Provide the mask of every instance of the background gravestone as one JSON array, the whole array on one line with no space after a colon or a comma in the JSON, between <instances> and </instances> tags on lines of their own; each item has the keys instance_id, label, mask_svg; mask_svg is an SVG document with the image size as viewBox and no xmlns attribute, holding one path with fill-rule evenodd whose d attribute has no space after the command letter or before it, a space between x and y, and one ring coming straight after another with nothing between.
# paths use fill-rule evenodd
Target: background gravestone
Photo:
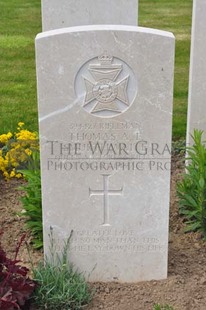
<instances>
[{"instance_id":1,"label":"background gravestone","mask_svg":"<svg viewBox=\"0 0 206 310\"><path fill-rule=\"evenodd\" d=\"M114 24L137 25L138 13L138 0L42 0L42 19L43 31L51 30L61 28L67 27L84 25L101 24Z\"/></svg>"},{"instance_id":2,"label":"background gravestone","mask_svg":"<svg viewBox=\"0 0 206 310\"><path fill-rule=\"evenodd\" d=\"M53 228L56 243L60 252L64 242L73 231L70 245L69 258L75 265L91 281L118 281L131 282L167 278L168 232L170 183L170 156L172 113L174 57L174 38L171 33L129 26L106 26L101 25L69 28L38 34L36 41L36 49L41 155L44 231L44 254L49 255L49 229Z\"/></svg>"},{"instance_id":3,"label":"background gravestone","mask_svg":"<svg viewBox=\"0 0 206 310\"><path fill-rule=\"evenodd\" d=\"M194 134L193 133L194 128L199 129L206 131L206 1L200 0L194 0L193 5L192 37L191 50L190 69L189 92L188 112L187 127L187 144L191 144L192 140L190 134ZM206 138L206 134L204 134L204 138Z\"/></svg>"}]
</instances>

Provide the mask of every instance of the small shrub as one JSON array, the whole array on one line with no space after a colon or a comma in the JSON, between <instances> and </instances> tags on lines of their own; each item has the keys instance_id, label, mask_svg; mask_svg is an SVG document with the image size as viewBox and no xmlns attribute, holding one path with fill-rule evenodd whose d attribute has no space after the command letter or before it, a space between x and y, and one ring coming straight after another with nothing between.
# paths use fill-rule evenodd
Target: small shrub
<instances>
[{"instance_id":1,"label":"small shrub","mask_svg":"<svg viewBox=\"0 0 206 310\"><path fill-rule=\"evenodd\" d=\"M43 247L43 236L42 215L42 211L41 188L40 164L40 163L39 152L35 151L37 152L33 152L28 163L28 170L22 170L18 171L21 172L27 182L26 184L18 188L22 190L27 194L20 198L23 206L24 212L19 215L26 216L26 226L31 232L33 237L32 242L35 248L39 249Z\"/></svg>"},{"instance_id":2,"label":"small shrub","mask_svg":"<svg viewBox=\"0 0 206 310\"><path fill-rule=\"evenodd\" d=\"M29 270L25 267L18 265L20 261L16 259L21 245L24 240L25 234L21 239L17 247L16 246L16 251L14 260L7 258L5 251L3 249L0 242L0 310L9 310L22 309L22 308L30 298L37 284L27 276ZM0 237L2 234L0 232Z\"/></svg>"},{"instance_id":3,"label":"small shrub","mask_svg":"<svg viewBox=\"0 0 206 310\"><path fill-rule=\"evenodd\" d=\"M35 291L33 296L35 304L41 309L58 310L66 309L75 310L82 309L91 299L91 293L89 289L88 285L85 281L84 276L75 271L73 266L68 262L68 251L70 238L68 238L67 242L64 247L62 254L58 255L55 247L51 228L51 233L50 237L51 243L51 255L50 259L45 260L44 264L40 264L37 268L33 270L34 278L39 284Z\"/></svg>"},{"instance_id":4,"label":"small shrub","mask_svg":"<svg viewBox=\"0 0 206 310\"><path fill-rule=\"evenodd\" d=\"M206 148L204 143L202 143L202 136L203 132L199 130L194 130L194 134L192 137L194 142L193 146L186 148L188 156L187 158L188 164L186 167L186 173L185 173L182 181L178 183L177 188L177 194L179 198L180 214L182 214L189 220L185 223L187 224L186 231L201 231L206 238Z\"/></svg>"}]
</instances>

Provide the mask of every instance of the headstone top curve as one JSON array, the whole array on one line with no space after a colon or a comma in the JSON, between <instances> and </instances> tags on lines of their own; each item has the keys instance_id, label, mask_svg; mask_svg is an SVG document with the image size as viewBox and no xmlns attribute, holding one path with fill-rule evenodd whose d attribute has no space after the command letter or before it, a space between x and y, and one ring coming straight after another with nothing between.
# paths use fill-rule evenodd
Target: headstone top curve
<instances>
[{"instance_id":1,"label":"headstone top curve","mask_svg":"<svg viewBox=\"0 0 206 310\"><path fill-rule=\"evenodd\" d=\"M94 31L103 31L107 30L114 31L137 32L142 33L156 35L167 37L169 37L175 39L175 35L171 32L155 29L150 28L133 26L121 25L88 25L86 26L80 26L70 27L58 29L47 31L40 33L36 36L36 39L41 39L41 38L53 36L62 34L67 33L83 32Z\"/></svg>"}]
</instances>

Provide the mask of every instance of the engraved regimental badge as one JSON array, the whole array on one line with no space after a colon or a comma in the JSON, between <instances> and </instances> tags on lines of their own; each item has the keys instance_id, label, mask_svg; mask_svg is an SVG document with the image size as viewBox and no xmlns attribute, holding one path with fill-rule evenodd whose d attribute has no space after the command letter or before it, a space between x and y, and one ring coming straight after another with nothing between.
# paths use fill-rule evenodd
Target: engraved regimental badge
<instances>
[{"instance_id":1,"label":"engraved regimental badge","mask_svg":"<svg viewBox=\"0 0 206 310\"><path fill-rule=\"evenodd\" d=\"M84 88L83 108L91 114L100 117L114 117L126 111L131 105L136 97L137 87L136 80L131 68L123 61L110 55L106 51L100 56L92 59L81 68L77 76L76 83L78 86L78 75L80 75L83 82L82 86L79 80L79 85ZM76 91L78 93L77 88Z\"/></svg>"}]
</instances>

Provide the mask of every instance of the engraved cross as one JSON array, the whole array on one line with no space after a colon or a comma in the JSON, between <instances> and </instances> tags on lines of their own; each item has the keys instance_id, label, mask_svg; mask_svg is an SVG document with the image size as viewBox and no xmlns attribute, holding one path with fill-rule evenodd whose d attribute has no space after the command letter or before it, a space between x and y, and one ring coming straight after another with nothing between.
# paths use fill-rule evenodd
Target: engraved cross
<instances>
[{"instance_id":1,"label":"engraved cross","mask_svg":"<svg viewBox=\"0 0 206 310\"><path fill-rule=\"evenodd\" d=\"M103 226L110 226L109 221L109 196L113 196L122 195L123 189L124 188L122 188L118 190L110 190L109 187L109 177L112 175L103 174L103 190L93 190L89 188L89 193L90 197L93 196L103 196L104 200L103 201L104 211L104 215Z\"/></svg>"}]
</instances>

